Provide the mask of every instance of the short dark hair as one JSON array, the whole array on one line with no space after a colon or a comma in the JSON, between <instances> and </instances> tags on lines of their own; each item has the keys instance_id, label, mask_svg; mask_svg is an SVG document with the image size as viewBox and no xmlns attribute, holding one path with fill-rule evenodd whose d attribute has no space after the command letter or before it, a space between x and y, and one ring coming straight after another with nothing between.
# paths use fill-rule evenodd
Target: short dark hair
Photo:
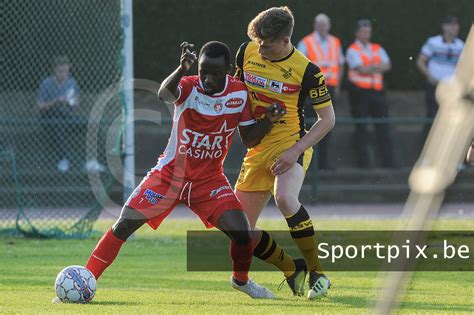
<instances>
[{"instance_id":1,"label":"short dark hair","mask_svg":"<svg viewBox=\"0 0 474 315\"><path fill-rule=\"evenodd\" d=\"M361 19L356 22L356 26L355 30L356 32L359 31L360 28L365 27L372 27L372 24L370 20L368 19Z\"/></svg>"},{"instance_id":2,"label":"short dark hair","mask_svg":"<svg viewBox=\"0 0 474 315\"><path fill-rule=\"evenodd\" d=\"M199 58L204 54L212 58L217 58L223 55L226 65L230 65L230 50L228 46L224 43L217 41L211 41L206 43L202 46L202 47L199 53Z\"/></svg>"},{"instance_id":3,"label":"short dark hair","mask_svg":"<svg viewBox=\"0 0 474 315\"><path fill-rule=\"evenodd\" d=\"M445 16L442 21L442 24L459 24L459 21L457 17L452 15L447 15L449 16Z\"/></svg>"},{"instance_id":4,"label":"short dark hair","mask_svg":"<svg viewBox=\"0 0 474 315\"><path fill-rule=\"evenodd\" d=\"M292 12L286 5L281 7L273 7L259 13L248 25L247 34L252 41L259 41L268 39L273 40L292 36L294 24L294 17Z\"/></svg>"}]
</instances>

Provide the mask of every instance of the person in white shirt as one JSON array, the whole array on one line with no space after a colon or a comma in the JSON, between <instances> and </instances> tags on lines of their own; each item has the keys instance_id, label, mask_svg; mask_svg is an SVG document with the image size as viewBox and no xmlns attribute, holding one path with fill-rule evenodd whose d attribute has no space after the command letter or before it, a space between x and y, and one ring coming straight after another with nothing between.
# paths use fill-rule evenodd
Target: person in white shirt
<instances>
[{"instance_id":1,"label":"person in white shirt","mask_svg":"<svg viewBox=\"0 0 474 315\"><path fill-rule=\"evenodd\" d=\"M457 38L460 28L458 18L454 16L448 16L444 18L441 26L442 30L442 34L431 37L425 42L417 59L417 66L420 72L425 76L427 81L426 90L426 115L429 119L435 117L439 106L435 97L435 92L438 82L450 78L454 73L458 61L464 46L463 40ZM424 131L424 138L425 138L431 125L427 125Z\"/></svg>"}]
</instances>

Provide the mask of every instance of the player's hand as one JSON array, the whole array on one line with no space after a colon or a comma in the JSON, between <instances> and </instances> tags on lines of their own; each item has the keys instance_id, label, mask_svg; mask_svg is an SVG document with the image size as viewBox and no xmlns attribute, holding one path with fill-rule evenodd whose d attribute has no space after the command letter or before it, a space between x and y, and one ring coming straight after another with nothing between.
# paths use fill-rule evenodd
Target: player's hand
<instances>
[{"instance_id":1,"label":"player's hand","mask_svg":"<svg viewBox=\"0 0 474 315\"><path fill-rule=\"evenodd\" d=\"M271 171L274 176L277 176L282 174L289 170L297 161L300 155L300 153L293 147L287 150L275 161L271 167Z\"/></svg>"},{"instance_id":2,"label":"player's hand","mask_svg":"<svg viewBox=\"0 0 474 315\"><path fill-rule=\"evenodd\" d=\"M194 51L190 51L194 46L194 45L187 42L183 42L180 46L181 48L181 52L180 65L184 71L188 71L196 60L197 59L196 52Z\"/></svg>"},{"instance_id":3,"label":"player's hand","mask_svg":"<svg viewBox=\"0 0 474 315\"><path fill-rule=\"evenodd\" d=\"M281 119L286 113L286 109L281 106L280 104L275 103L265 109L265 117L273 123Z\"/></svg>"}]
</instances>

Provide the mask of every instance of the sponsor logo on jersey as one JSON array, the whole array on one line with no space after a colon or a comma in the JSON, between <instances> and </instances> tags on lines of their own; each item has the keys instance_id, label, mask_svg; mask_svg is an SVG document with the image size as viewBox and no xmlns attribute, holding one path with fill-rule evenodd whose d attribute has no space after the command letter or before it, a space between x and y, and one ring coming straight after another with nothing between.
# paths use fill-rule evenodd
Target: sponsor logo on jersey
<instances>
[{"instance_id":1,"label":"sponsor logo on jersey","mask_svg":"<svg viewBox=\"0 0 474 315\"><path fill-rule=\"evenodd\" d=\"M248 60L247 64L248 63L262 68L266 68L266 65L264 64L259 63L254 61Z\"/></svg>"},{"instance_id":2,"label":"sponsor logo on jersey","mask_svg":"<svg viewBox=\"0 0 474 315\"><path fill-rule=\"evenodd\" d=\"M291 94L297 92L298 92L302 89L301 88L299 85L295 85L287 83L283 83L282 93L285 94Z\"/></svg>"},{"instance_id":3,"label":"sponsor logo on jersey","mask_svg":"<svg viewBox=\"0 0 474 315\"><path fill-rule=\"evenodd\" d=\"M206 102L202 100L197 96L195 96L194 100L197 104L199 106L209 107L211 104Z\"/></svg>"},{"instance_id":4,"label":"sponsor logo on jersey","mask_svg":"<svg viewBox=\"0 0 474 315\"><path fill-rule=\"evenodd\" d=\"M325 81L324 77L322 72L319 72L313 76L317 79L318 79L319 85L322 85Z\"/></svg>"},{"instance_id":5,"label":"sponsor logo on jersey","mask_svg":"<svg viewBox=\"0 0 474 315\"><path fill-rule=\"evenodd\" d=\"M231 187L226 185L227 186L222 186L218 188L211 191L210 196L210 197L214 197L218 195L221 191L226 190L231 190Z\"/></svg>"},{"instance_id":6,"label":"sponsor logo on jersey","mask_svg":"<svg viewBox=\"0 0 474 315\"><path fill-rule=\"evenodd\" d=\"M225 149L227 149L230 143L230 139L236 128L227 128L227 121L224 120L223 124L218 131L203 133L187 128L183 129L179 137L178 153L192 158L201 159L218 159L222 157Z\"/></svg>"},{"instance_id":7,"label":"sponsor logo on jersey","mask_svg":"<svg viewBox=\"0 0 474 315\"><path fill-rule=\"evenodd\" d=\"M268 85L268 90L278 93L282 93L283 89L283 83L281 82L270 80L269 87Z\"/></svg>"},{"instance_id":8,"label":"sponsor logo on jersey","mask_svg":"<svg viewBox=\"0 0 474 315\"><path fill-rule=\"evenodd\" d=\"M143 194L145 197L149 202L150 203L156 205L160 200L164 199L164 196L153 191L149 189L147 189Z\"/></svg>"},{"instance_id":9,"label":"sponsor logo on jersey","mask_svg":"<svg viewBox=\"0 0 474 315\"><path fill-rule=\"evenodd\" d=\"M237 108L244 104L244 100L241 98L230 98L225 104L226 107L229 108Z\"/></svg>"},{"instance_id":10,"label":"sponsor logo on jersey","mask_svg":"<svg viewBox=\"0 0 474 315\"><path fill-rule=\"evenodd\" d=\"M244 76L245 82L251 85L262 88L266 88L268 80L268 79L246 72L244 72Z\"/></svg>"},{"instance_id":11,"label":"sponsor logo on jersey","mask_svg":"<svg viewBox=\"0 0 474 315\"><path fill-rule=\"evenodd\" d=\"M297 92L301 90L300 86L288 83L287 83L271 80L269 84L268 89L269 90L276 93L285 94L291 94Z\"/></svg>"}]
</instances>

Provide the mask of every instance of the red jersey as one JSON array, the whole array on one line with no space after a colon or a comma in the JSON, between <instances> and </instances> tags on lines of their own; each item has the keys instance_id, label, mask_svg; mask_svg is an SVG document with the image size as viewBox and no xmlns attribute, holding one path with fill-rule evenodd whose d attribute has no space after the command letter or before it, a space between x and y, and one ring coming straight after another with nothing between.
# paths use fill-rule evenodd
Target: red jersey
<instances>
[{"instance_id":1,"label":"red jersey","mask_svg":"<svg viewBox=\"0 0 474 315\"><path fill-rule=\"evenodd\" d=\"M171 134L167 146L154 169L188 181L203 180L218 173L223 173L223 163L232 141L233 134L238 126L245 126L253 124L255 120L251 112L248 94L244 83L227 75L224 91L209 96L204 93L203 86L198 76L188 76L181 79L178 87L180 95L176 101Z\"/></svg>"}]
</instances>

